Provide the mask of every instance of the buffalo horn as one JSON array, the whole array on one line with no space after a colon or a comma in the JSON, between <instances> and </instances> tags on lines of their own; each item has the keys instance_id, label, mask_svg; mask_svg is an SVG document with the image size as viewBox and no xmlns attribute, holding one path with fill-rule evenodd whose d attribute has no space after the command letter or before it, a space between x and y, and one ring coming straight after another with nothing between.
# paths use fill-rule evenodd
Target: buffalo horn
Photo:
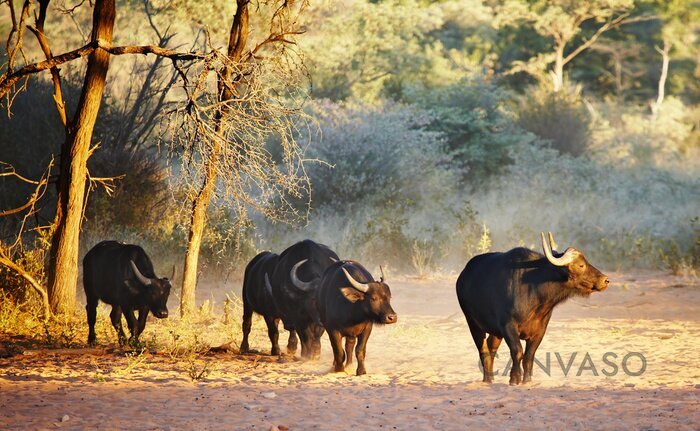
<instances>
[{"instance_id":1,"label":"buffalo horn","mask_svg":"<svg viewBox=\"0 0 700 431\"><path fill-rule=\"evenodd\" d=\"M140 283L146 286L150 286L152 282L152 280L146 277L141 274L133 260L129 260L132 267L135 276L136 276Z\"/></svg>"},{"instance_id":2,"label":"buffalo horn","mask_svg":"<svg viewBox=\"0 0 700 431\"><path fill-rule=\"evenodd\" d=\"M556 266L565 266L572 262L575 258L577 253L575 249L569 248L566 251L562 256L557 258L553 256L552 250L548 246L545 238L544 233L541 233L542 244L543 250L548 261L552 264ZM550 237L551 239L551 233L549 233Z\"/></svg>"},{"instance_id":3,"label":"buffalo horn","mask_svg":"<svg viewBox=\"0 0 700 431\"><path fill-rule=\"evenodd\" d=\"M368 291L369 287L369 283L361 283L354 279L345 268L342 268L343 271L348 280L354 288L364 293Z\"/></svg>"},{"instance_id":4,"label":"buffalo horn","mask_svg":"<svg viewBox=\"0 0 700 431\"><path fill-rule=\"evenodd\" d=\"M553 236L551 232L548 232L548 236L549 240L550 250L555 250L558 248L553 238Z\"/></svg>"},{"instance_id":5,"label":"buffalo horn","mask_svg":"<svg viewBox=\"0 0 700 431\"><path fill-rule=\"evenodd\" d=\"M386 277L382 266L380 264L379 268L380 268L381 277L381 281L384 282L386 279Z\"/></svg>"},{"instance_id":6,"label":"buffalo horn","mask_svg":"<svg viewBox=\"0 0 700 431\"><path fill-rule=\"evenodd\" d=\"M313 287L311 282L303 282L297 277L296 273L299 267L303 264L308 261L308 259L304 259L295 264L292 268L290 272L290 277L293 285L299 289L303 291L310 291Z\"/></svg>"}]
</instances>

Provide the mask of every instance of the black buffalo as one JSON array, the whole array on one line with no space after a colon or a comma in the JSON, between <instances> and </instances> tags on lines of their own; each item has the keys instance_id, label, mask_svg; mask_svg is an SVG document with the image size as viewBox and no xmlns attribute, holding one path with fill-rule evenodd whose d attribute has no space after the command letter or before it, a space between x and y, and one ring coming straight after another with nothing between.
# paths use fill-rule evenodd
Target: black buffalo
<instances>
[{"instance_id":1,"label":"black buffalo","mask_svg":"<svg viewBox=\"0 0 700 431\"><path fill-rule=\"evenodd\" d=\"M589 296L592 292L606 290L610 279L589 263L581 252L571 247L562 254L553 252L554 242L550 232L548 246L542 233L542 244L544 255L525 248L517 248L501 253L488 253L476 256L469 261L457 280L456 286L458 299L467 321L474 341L479 352L484 374L483 382L493 382L493 360L501 342L504 338L510 350L513 367L510 374L510 385L531 381L535 353L543 338L554 307L572 296ZM526 348L524 353L519 339L526 340Z\"/></svg>"},{"instance_id":2,"label":"black buffalo","mask_svg":"<svg viewBox=\"0 0 700 431\"><path fill-rule=\"evenodd\" d=\"M290 330L295 330L301 343L301 356L305 359L314 359L320 357L320 339L324 330L320 322L317 309L315 304L316 300L315 291L325 270L334 262L339 260L338 255L328 247L308 239L296 243L289 247L280 254L279 260L270 278L272 292L275 302L281 314L285 329Z\"/></svg>"},{"instance_id":3,"label":"black buffalo","mask_svg":"<svg viewBox=\"0 0 700 431\"><path fill-rule=\"evenodd\" d=\"M258 254L250 261L245 270L242 292L244 310L242 327L243 337L240 348L241 352L246 352L250 350L248 341L248 337L251 329L252 316L254 312L263 316L268 328L268 333L271 343L271 355L280 355L278 326L281 314L274 301L269 275L273 273L279 259L279 254L266 251ZM296 332L291 330L286 351L292 355L296 350L297 346Z\"/></svg>"},{"instance_id":4,"label":"black buffalo","mask_svg":"<svg viewBox=\"0 0 700 431\"><path fill-rule=\"evenodd\" d=\"M125 244L114 241L103 241L92 248L83 258L83 282L87 303L86 308L89 327L88 343L92 345L96 340L95 327L96 319L96 310L99 300L111 305L112 309L110 315L112 324L117 332L120 345L126 344L126 337L122 328L121 317L123 313L126 318L131 335L130 341L135 343L145 326L147 315L150 310L158 319L168 317L167 301L172 284L168 278L159 278L155 275L152 263L141 246ZM134 313L135 309L139 312L137 321Z\"/></svg>"},{"instance_id":5,"label":"black buffalo","mask_svg":"<svg viewBox=\"0 0 700 431\"><path fill-rule=\"evenodd\" d=\"M359 263L352 261L342 261L334 264L326 271L317 292L317 304L321 320L329 336L334 356L334 371L343 372L346 366L352 363L352 351L356 344L355 352L358 362L356 375L366 374L365 363L366 345L374 324L391 324L397 322L397 315L390 305L391 293L389 287L384 281L383 273L380 281L375 281L370 273ZM342 347L342 337L346 337L345 349Z\"/></svg>"}]
</instances>

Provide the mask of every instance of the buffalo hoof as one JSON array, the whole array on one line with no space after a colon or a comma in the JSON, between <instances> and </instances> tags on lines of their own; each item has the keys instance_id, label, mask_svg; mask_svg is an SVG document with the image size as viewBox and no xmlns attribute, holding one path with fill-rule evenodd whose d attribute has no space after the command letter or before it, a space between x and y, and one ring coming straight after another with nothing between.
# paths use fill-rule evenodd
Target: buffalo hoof
<instances>
[{"instance_id":1,"label":"buffalo hoof","mask_svg":"<svg viewBox=\"0 0 700 431\"><path fill-rule=\"evenodd\" d=\"M519 385L521 382L521 378L520 374L512 374L510 377L510 382L508 383L512 386Z\"/></svg>"},{"instance_id":2,"label":"buffalo hoof","mask_svg":"<svg viewBox=\"0 0 700 431\"><path fill-rule=\"evenodd\" d=\"M359 366L356 372L357 377L358 376L364 375L366 374L366 370L363 366L361 369Z\"/></svg>"},{"instance_id":3,"label":"buffalo hoof","mask_svg":"<svg viewBox=\"0 0 700 431\"><path fill-rule=\"evenodd\" d=\"M340 365L334 365L333 369L333 373L334 372L338 373L345 372L344 366L342 364Z\"/></svg>"},{"instance_id":4,"label":"buffalo hoof","mask_svg":"<svg viewBox=\"0 0 700 431\"><path fill-rule=\"evenodd\" d=\"M532 381L532 377L528 375L525 375L522 380L522 384L530 383Z\"/></svg>"},{"instance_id":5,"label":"buffalo hoof","mask_svg":"<svg viewBox=\"0 0 700 431\"><path fill-rule=\"evenodd\" d=\"M129 346L135 349L142 349L145 345L137 338L132 336L132 337L129 338L128 343Z\"/></svg>"},{"instance_id":6,"label":"buffalo hoof","mask_svg":"<svg viewBox=\"0 0 700 431\"><path fill-rule=\"evenodd\" d=\"M239 352L242 353L246 353L250 351L250 348L247 342L245 343L241 343L240 347L239 348Z\"/></svg>"},{"instance_id":7,"label":"buffalo hoof","mask_svg":"<svg viewBox=\"0 0 700 431\"><path fill-rule=\"evenodd\" d=\"M482 381L483 383L492 384L493 382L493 378L490 378L484 377Z\"/></svg>"},{"instance_id":8,"label":"buffalo hoof","mask_svg":"<svg viewBox=\"0 0 700 431\"><path fill-rule=\"evenodd\" d=\"M276 347L271 349L271 356L279 356L281 355L281 351L279 347Z\"/></svg>"},{"instance_id":9,"label":"buffalo hoof","mask_svg":"<svg viewBox=\"0 0 700 431\"><path fill-rule=\"evenodd\" d=\"M96 346L96 340L93 336L93 338L89 338L87 342L88 346L92 347Z\"/></svg>"}]
</instances>

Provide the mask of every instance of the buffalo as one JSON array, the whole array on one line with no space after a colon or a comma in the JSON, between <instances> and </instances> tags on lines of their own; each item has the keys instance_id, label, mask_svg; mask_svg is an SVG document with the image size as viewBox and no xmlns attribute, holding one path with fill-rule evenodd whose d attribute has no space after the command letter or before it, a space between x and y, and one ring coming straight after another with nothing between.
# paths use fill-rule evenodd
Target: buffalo
<instances>
[{"instance_id":1,"label":"buffalo","mask_svg":"<svg viewBox=\"0 0 700 431\"><path fill-rule=\"evenodd\" d=\"M257 313L263 316L268 328L268 335L272 344L271 355L280 355L280 348L278 342L279 335L278 326L281 314L274 301L268 274L272 274L279 260L279 254L266 251L258 254L250 261L245 270L242 292L243 302L243 321L242 325L243 337L240 347L241 352L249 351L248 337L251 329L252 313ZM293 354L297 347L297 339L295 331L291 329L286 352Z\"/></svg>"},{"instance_id":2,"label":"buffalo","mask_svg":"<svg viewBox=\"0 0 700 431\"><path fill-rule=\"evenodd\" d=\"M286 249L280 254L278 262L269 279L274 301L280 312L285 329L296 332L301 343L301 356L305 359L314 359L320 357L320 339L324 330L320 322L315 304L316 300L315 291L325 270L334 262L339 260L338 255L328 247L308 239L296 243Z\"/></svg>"},{"instance_id":3,"label":"buffalo","mask_svg":"<svg viewBox=\"0 0 700 431\"><path fill-rule=\"evenodd\" d=\"M510 373L510 385L531 382L535 353L543 338L554 307L572 296L588 296L593 292L606 290L610 280L586 260L582 252L573 248L568 248L561 254L554 251L554 241L550 232L548 246L543 233L541 238L544 255L526 248L515 248L506 252L487 253L476 256L469 261L457 280L456 287L458 299L478 351L483 369L483 381L489 383L493 382L493 360L503 338L509 347L513 366ZM520 340L527 341L524 355Z\"/></svg>"},{"instance_id":4,"label":"buffalo","mask_svg":"<svg viewBox=\"0 0 700 431\"><path fill-rule=\"evenodd\" d=\"M375 281L370 273L359 263L347 260L337 262L326 270L317 292L317 302L320 318L329 336L334 356L334 372L343 372L346 366L352 363L352 351L354 346L358 364L356 375L366 374L365 363L366 345L374 324L393 324L399 319L390 304L391 294L389 287L384 281L383 271L379 281ZM342 347L342 337L346 337L345 349Z\"/></svg>"},{"instance_id":5,"label":"buffalo","mask_svg":"<svg viewBox=\"0 0 700 431\"><path fill-rule=\"evenodd\" d=\"M168 314L167 302L171 287L169 278L159 278L155 275L152 263L145 251L138 245L125 244L115 241L103 241L92 248L83 258L83 282L87 303L86 307L89 329L88 344L94 345L96 341L95 325L97 312L96 308L100 300L112 306L110 317L118 336L119 344L124 345L127 341L122 326L121 317L123 312L131 334L130 342L135 343L145 327L146 319L149 311L158 318L166 318ZM133 313L138 309L138 321Z\"/></svg>"}]
</instances>

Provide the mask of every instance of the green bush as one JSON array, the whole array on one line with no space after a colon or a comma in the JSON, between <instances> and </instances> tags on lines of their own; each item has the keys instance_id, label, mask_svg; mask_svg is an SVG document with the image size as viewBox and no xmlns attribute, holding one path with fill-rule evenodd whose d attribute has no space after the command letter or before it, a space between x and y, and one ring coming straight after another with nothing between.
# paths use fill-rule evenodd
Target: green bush
<instances>
[{"instance_id":1,"label":"green bush","mask_svg":"<svg viewBox=\"0 0 700 431\"><path fill-rule=\"evenodd\" d=\"M517 115L517 123L524 129L533 133L540 138L549 142L552 147L561 153L576 156L587 154L591 138L591 118L584 105L580 96L580 89L564 88L558 92L553 92L547 88L536 86L531 88L522 96Z\"/></svg>"},{"instance_id":2,"label":"green bush","mask_svg":"<svg viewBox=\"0 0 700 431\"><path fill-rule=\"evenodd\" d=\"M494 82L478 75L471 78L465 78L454 84L433 88L426 88L415 86L406 91L406 100L434 114L427 129L443 134L446 145L454 161L463 171L465 180L473 186L481 186L495 174L502 171L503 167L511 163L509 152L512 147L532 143L535 137L514 123L507 109L507 105L514 95Z\"/></svg>"}]
</instances>

